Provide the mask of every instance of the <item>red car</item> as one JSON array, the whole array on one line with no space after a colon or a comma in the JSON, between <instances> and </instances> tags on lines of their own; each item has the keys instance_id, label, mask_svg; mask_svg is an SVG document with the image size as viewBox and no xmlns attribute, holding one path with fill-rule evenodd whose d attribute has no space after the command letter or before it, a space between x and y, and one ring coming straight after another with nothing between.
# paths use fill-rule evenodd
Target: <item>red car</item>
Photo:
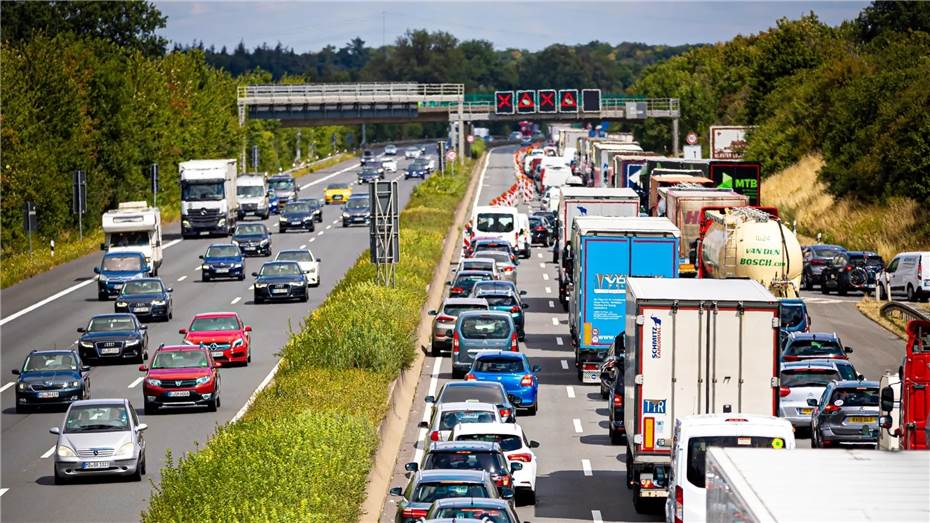
<instances>
[{"instance_id":1,"label":"red car","mask_svg":"<svg viewBox=\"0 0 930 523\"><path fill-rule=\"evenodd\" d=\"M139 370L147 373L143 382L144 414L154 414L161 407L181 407L206 406L210 412L215 412L220 405L220 377L217 369L222 365L214 360L207 349L196 345L183 345L167 346L163 345L155 351L150 366L140 365Z\"/></svg>"},{"instance_id":2,"label":"red car","mask_svg":"<svg viewBox=\"0 0 930 523\"><path fill-rule=\"evenodd\" d=\"M250 340L251 326L245 325L235 312L218 312L216 313L205 313L196 315L187 329L181 328L178 332L184 336L184 342L195 345L204 345L210 352L213 358L225 364L236 363L247 365L251 360L251 345Z\"/></svg>"}]
</instances>

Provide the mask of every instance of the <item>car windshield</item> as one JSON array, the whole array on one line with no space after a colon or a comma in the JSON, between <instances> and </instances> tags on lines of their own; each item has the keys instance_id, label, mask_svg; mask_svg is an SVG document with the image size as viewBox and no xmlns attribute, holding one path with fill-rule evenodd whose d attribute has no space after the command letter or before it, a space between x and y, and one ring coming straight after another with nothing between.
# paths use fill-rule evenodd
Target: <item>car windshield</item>
<instances>
[{"instance_id":1,"label":"car windshield","mask_svg":"<svg viewBox=\"0 0 930 523\"><path fill-rule=\"evenodd\" d=\"M116 317L101 317L91 319L86 330L88 332L102 332L125 331L134 330L135 325L132 319L126 316L118 316Z\"/></svg>"},{"instance_id":2,"label":"car windshield","mask_svg":"<svg viewBox=\"0 0 930 523\"><path fill-rule=\"evenodd\" d=\"M834 389L830 402L837 406L848 407L875 407L879 406L879 393L878 388L870 387L847 387ZM839 405L836 401L842 401Z\"/></svg>"},{"instance_id":3,"label":"car windshield","mask_svg":"<svg viewBox=\"0 0 930 523\"><path fill-rule=\"evenodd\" d=\"M460 423L489 423L497 421L493 412L487 411L478 411L463 410L459 411L445 411L441 415L439 430L450 430Z\"/></svg>"},{"instance_id":4,"label":"car windshield","mask_svg":"<svg viewBox=\"0 0 930 523\"><path fill-rule=\"evenodd\" d=\"M693 437L688 442L687 467L687 478L689 482L700 488L705 488L705 463L706 450L711 447L769 448L782 449L786 446L783 438L777 437L745 436L708 436L706 437Z\"/></svg>"},{"instance_id":5,"label":"car windshield","mask_svg":"<svg viewBox=\"0 0 930 523\"><path fill-rule=\"evenodd\" d=\"M781 372L780 382L782 387L824 387L832 381L840 379L844 379L836 370L828 368L800 368L798 369L786 369Z\"/></svg>"},{"instance_id":6,"label":"car windshield","mask_svg":"<svg viewBox=\"0 0 930 523\"><path fill-rule=\"evenodd\" d=\"M263 186L237 186L237 195L240 197L261 197L265 195L265 190Z\"/></svg>"},{"instance_id":7,"label":"car windshield","mask_svg":"<svg viewBox=\"0 0 930 523\"><path fill-rule=\"evenodd\" d=\"M322 207L322 203L317 199L310 199L305 201L305 202L309 207L311 210L315 210Z\"/></svg>"},{"instance_id":8,"label":"car windshield","mask_svg":"<svg viewBox=\"0 0 930 523\"><path fill-rule=\"evenodd\" d=\"M882 268L884 265L883 259L879 256L873 255L851 255L849 258L849 264L857 267L866 266L874 268Z\"/></svg>"},{"instance_id":9,"label":"car windshield","mask_svg":"<svg viewBox=\"0 0 930 523\"><path fill-rule=\"evenodd\" d=\"M351 198L345 205L346 209L353 210L367 210L369 206L368 198Z\"/></svg>"},{"instance_id":10,"label":"car windshield","mask_svg":"<svg viewBox=\"0 0 930 523\"><path fill-rule=\"evenodd\" d=\"M474 253L481 253L480 257L496 258L491 253L497 252L505 254L509 259L510 249L509 244L499 243L494 243L490 244L479 244L475 246Z\"/></svg>"},{"instance_id":11,"label":"car windshield","mask_svg":"<svg viewBox=\"0 0 930 523\"><path fill-rule=\"evenodd\" d=\"M470 274L466 275L459 275L455 280L452 287L457 287L462 289L469 293L477 282L482 281L490 280L491 276L487 274Z\"/></svg>"},{"instance_id":12,"label":"car windshield","mask_svg":"<svg viewBox=\"0 0 930 523\"><path fill-rule=\"evenodd\" d=\"M826 247L813 247L812 250L815 257L822 258L830 258L834 257L843 252L842 250L836 248Z\"/></svg>"},{"instance_id":13,"label":"car windshield","mask_svg":"<svg viewBox=\"0 0 930 523\"><path fill-rule=\"evenodd\" d=\"M801 340L796 340L792 342L788 350L788 354L800 356L812 356L836 354L842 354L843 351L835 340L812 340L805 339Z\"/></svg>"},{"instance_id":14,"label":"car windshield","mask_svg":"<svg viewBox=\"0 0 930 523\"><path fill-rule=\"evenodd\" d=\"M314 261L312 255L309 251L282 251L277 255L276 259L280 261L310 262Z\"/></svg>"},{"instance_id":15,"label":"car windshield","mask_svg":"<svg viewBox=\"0 0 930 523\"><path fill-rule=\"evenodd\" d=\"M202 351L198 350L184 350L176 351L158 351L156 354L152 364L152 369L168 369L191 368L207 368L209 364L206 354Z\"/></svg>"},{"instance_id":16,"label":"car windshield","mask_svg":"<svg viewBox=\"0 0 930 523\"><path fill-rule=\"evenodd\" d=\"M805 322L804 308L799 305L794 305L782 304L780 314L782 327L787 328L797 327Z\"/></svg>"},{"instance_id":17,"label":"car windshield","mask_svg":"<svg viewBox=\"0 0 930 523\"><path fill-rule=\"evenodd\" d=\"M73 354L69 353L59 353L57 354L32 354L27 357L23 367L24 371L77 371L77 361Z\"/></svg>"},{"instance_id":18,"label":"car windshield","mask_svg":"<svg viewBox=\"0 0 930 523\"><path fill-rule=\"evenodd\" d=\"M332 183L334 184L330 184L325 188L328 190L337 190L348 189L349 185L345 183Z\"/></svg>"},{"instance_id":19,"label":"car windshield","mask_svg":"<svg viewBox=\"0 0 930 523\"><path fill-rule=\"evenodd\" d=\"M502 454L493 452L460 450L448 452L442 451L428 453L424 462L423 470L442 469L467 470L484 470L490 473L506 472L508 470Z\"/></svg>"},{"instance_id":20,"label":"car windshield","mask_svg":"<svg viewBox=\"0 0 930 523\"><path fill-rule=\"evenodd\" d=\"M293 179L273 179L268 181L269 188L278 191L288 191L296 189L296 185Z\"/></svg>"},{"instance_id":21,"label":"car windshield","mask_svg":"<svg viewBox=\"0 0 930 523\"><path fill-rule=\"evenodd\" d=\"M457 316L465 311L472 310L487 310L487 307L481 305L452 304L448 305L445 305L443 309L443 313L447 315L453 316Z\"/></svg>"},{"instance_id":22,"label":"car windshield","mask_svg":"<svg viewBox=\"0 0 930 523\"><path fill-rule=\"evenodd\" d=\"M511 329L510 324L506 319L497 317L482 317L470 317L462 319L460 329L463 338L470 339L507 339L511 334Z\"/></svg>"},{"instance_id":23,"label":"car windshield","mask_svg":"<svg viewBox=\"0 0 930 523\"><path fill-rule=\"evenodd\" d=\"M497 442L501 447L504 452L509 452L518 450L522 448L523 444L521 437L516 435L500 434L465 434L456 437L456 441L474 441Z\"/></svg>"},{"instance_id":24,"label":"car windshield","mask_svg":"<svg viewBox=\"0 0 930 523\"><path fill-rule=\"evenodd\" d=\"M485 299L490 307L511 307L519 305L515 297L509 294L494 294L478 293L476 297Z\"/></svg>"},{"instance_id":25,"label":"car windshield","mask_svg":"<svg viewBox=\"0 0 930 523\"><path fill-rule=\"evenodd\" d=\"M469 260L467 259L462 262L462 270L477 270L492 271L494 267L494 261L475 260Z\"/></svg>"},{"instance_id":26,"label":"car windshield","mask_svg":"<svg viewBox=\"0 0 930 523\"><path fill-rule=\"evenodd\" d=\"M474 362L473 370L477 372L494 373L521 373L525 371L525 367L523 359L509 358L483 357Z\"/></svg>"},{"instance_id":27,"label":"car windshield","mask_svg":"<svg viewBox=\"0 0 930 523\"><path fill-rule=\"evenodd\" d=\"M533 228L544 225L543 220L542 218L535 216L530 216L528 219L530 227L534 227Z\"/></svg>"},{"instance_id":28,"label":"car windshield","mask_svg":"<svg viewBox=\"0 0 930 523\"><path fill-rule=\"evenodd\" d=\"M479 213L477 219L477 229L479 232L502 233L512 232L514 229L514 215L506 213Z\"/></svg>"},{"instance_id":29,"label":"car windshield","mask_svg":"<svg viewBox=\"0 0 930 523\"><path fill-rule=\"evenodd\" d=\"M449 387L444 388L439 400L444 403L473 401L493 404L502 403L504 399L502 395L502 391L496 386L490 386L487 384L482 384L478 386L473 385Z\"/></svg>"},{"instance_id":30,"label":"car windshield","mask_svg":"<svg viewBox=\"0 0 930 523\"><path fill-rule=\"evenodd\" d=\"M102 269L106 271L142 271L142 257L137 255L107 255L103 258L102 265Z\"/></svg>"},{"instance_id":31,"label":"car windshield","mask_svg":"<svg viewBox=\"0 0 930 523\"><path fill-rule=\"evenodd\" d=\"M126 232L120 232L110 233L110 238L109 243L111 247L123 247L148 246L150 242L148 232L144 231L128 231Z\"/></svg>"},{"instance_id":32,"label":"car windshield","mask_svg":"<svg viewBox=\"0 0 930 523\"><path fill-rule=\"evenodd\" d=\"M417 169L424 169L428 166L429 162L428 160L424 159L416 159L411 165L412 168Z\"/></svg>"},{"instance_id":33,"label":"car windshield","mask_svg":"<svg viewBox=\"0 0 930 523\"><path fill-rule=\"evenodd\" d=\"M513 291L511 292L516 292L516 288L514 284L508 281L492 280L487 280L476 283L472 291L477 294L485 290L499 290L503 289Z\"/></svg>"},{"instance_id":34,"label":"car windshield","mask_svg":"<svg viewBox=\"0 0 930 523\"><path fill-rule=\"evenodd\" d=\"M485 498L492 496L482 483L462 483L450 481L448 482L425 482L418 485L410 501L421 503L431 503L439 499L469 497Z\"/></svg>"},{"instance_id":35,"label":"car windshield","mask_svg":"<svg viewBox=\"0 0 930 523\"><path fill-rule=\"evenodd\" d=\"M64 433L129 431L129 414L123 405L81 405L71 407L64 425Z\"/></svg>"},{"instance_id":36,"label":"car windshield","mask_svg":"<svg viewBox=\"0 0 930 523\"><path fill-rule=\"evenodd\" d=\"M232 316L222 316L220 317L203 317L194 319L189 329L190 332L213 331L218 331L239 330L239 323L236 317Z\"/></svg>"},{"instance_id":37,"label":"car windshield","mask_svg":"<svg viewBox=\"0 0 930 523\"><path fill-rule=\"evenodd\" d=\"M301 273L299 266L295 263L269 263L262 266L260 274L262 276L277 276L300 275Z\"/></svg>"},{"instance_id":38,"label":"car windshield","mask_svg":"<svg viewBox=\"0 0 930 523\"><path fill-rule=\"evenodd\" d=\"M285 213L310 213L311 209L309 204L304 202L295 202L291 203L288 203L285 208Z\"/></svg>"},{"instance_id":39,"label":"car windshield","mask_svg":"<svg viewBox=\"0 0 930 523\"><path fill-rule=\"evenodd\" d=\"M379 172L376 168L370 167L361 168L360 175L367 176L379 176Z\"/></svg>"},{"instance_id":40,"label":"car windshield","mask_svg":"<svg viewBox=\"0 0 930 523\"><path fill-rule=\"evenodd\" d=\"M205 257L211 258L226 257L236 257L240 255L240 252L237 246L233 245L222 245L220 246L212 246L208 248Z\"/></svg>"},{"instance_id":41,"label":"car windshield","mask_svg":"<svg viewBox=\"0 0 930 523\"><path fill-rule=\"evenodd\" d=\"M223 199L225 195L224 184L223 180L214 182L182 182L182 201L218 201Z\"/></svg>"},{"instance_id":42,"label":"car windshield","mask_svg":"<svg viewBox=\"0 0 930 523\"><path fill-rule=\"evenodd\" d=\"M122 295L137 295L161 293L164 291L161 282L149 280L150 281L130 281L125 284L122 290Z\"/></svg>"},{"instance_id":43,"label":"car windshield","mask_svg":"<svg viewBox=\"0 0 930 523\"><path fill-rule=\"evenodd\" d=\"M258 235L265 234L266 230L263 224L246 224L237 226L234 235Z\"/></svg>"}]
</instances>

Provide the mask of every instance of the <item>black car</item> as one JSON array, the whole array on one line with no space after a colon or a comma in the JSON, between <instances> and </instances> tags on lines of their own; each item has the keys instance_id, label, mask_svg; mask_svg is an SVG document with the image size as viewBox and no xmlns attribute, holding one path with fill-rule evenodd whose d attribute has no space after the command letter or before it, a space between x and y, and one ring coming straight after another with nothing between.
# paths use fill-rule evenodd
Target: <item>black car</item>
<instances>
[{"instance_id":1,"label":"black car","mask_svg":"<svg viewBox=\"0 0 930 523\"><path fill-rule=\"evenodd\" d=\"M50 350L34 350L29 353L21 367L11 371L18 376L16 383L16 412L24 412L32 407L43 406L65 406L74 401L90 398L89 367L84 365L77 351L73 349L54 349Z\"/></svg>"},{"instance_id":2,"label":"black car","mask_svg":"<svg viewBox=\"0 0 930 523\"><path fill-rule=\"evenodd\" d=\"M864 295L874 291L876 283L876 276L884 267L884 261L877 253L868 251L848 251L837 255L828 265L826 265L821 273L821 290L824 295L835 290L841 295L845 295L850 291L861 291Z\"/></svg>"},{"instance_id":3,"label":"black car","mask_svg":"<svg viewBox=\"0 0 930 523\"><path fill-rule=\"evenodd\" d=\"M600 387L601 397L608 400L609 423L608 428L610 442L614 445L624 444L625 435L623 401L624 373L624 355L622 347L615 341L609 349L600 368Z\"/></svg>"},{"instance_id":4,"label":"black car","mask_svg":"<svg viewBox=\"0 0 930 523\"><path fill-rule=\"evenodd\" d=\"M138 318L145 318L153 320L160 319L164 321L170 320L173 316L171 293L173 289L165 286L160 278L146 278L127 282L123 287L121 293L117 296L114 307L114 313L132 313Z\"/></svg>"},{"instance_id":5,"label":"black car","mask_svg":"<svg viewBox=\"0 0 930 523\"><path fill-rule=\"evenodd\" d=\"M323 211L324 203L322 198L303 198L297 201L304 202L310 205L310 207L314 221L320 224L323 220Z\"/></svg>"},{"instance_id":6,"label":"black car","mask_svg":"<svg viewBox=\"0 0 930 523\"><path fill-rule=\"evenodd\" d=\"M531 244L534 245L551 246L553 234L546 218L538 216L532 216L528 217L531 236Z\"/></svg>"},{"instance_id":7,"label":"black car","mask_svg":"<svg viewBox=\"0 0 930 523\"><path fill-rule=\"evenodd\" d=\"M375 155L372 150L368 149L364 150L360 159L360 164L364 166L370 162L374 161Z\"/></svg>"},{"instance_id":8,"label":"black car","mask_svg":"<svg viewBox=\"0 0 930 523\"><path fill-rule=\"evenodd\" d=\"M279 219L279 232L283 233L290 229L301 229L312 232L315 230L314 221L314 211L310 204L306 201L296 201L287 203L281 213Z\"/></svg>"},{"instance_id":9,"label":"black car","mask_svg":"<svg viewBox=\"0 0 930 523\"><path fill-rule=\"evenodd\" d=\"M342 220L342 227L348 227L355 224L368 225L370 218L370 207L368 195L358 195L351 197L343 207Z\"/></svg>"},{"instance_id":10,"label":"black car","mask_svg":"<svg viewBox=\"0 0 930 523\"><path fill-rule=\"evenodd\" d=\"M469 297L476 282L494 280L494 274L488 271L464 270L457 273L455 279L447 283L450 287L449 292L449 297Z\"/></svg>"},{"instance_id":11,"label":"black car","mask_svg":"<svg viewBox=\"0 0 930 523\"><path fill-rule=\"evenodd\" d=\"M231 241L238 246L245 255L270 256L272 251L271 233L264 224L258 223L239 224L235 230Z\"/></svg>"},{"instance_id":12,"label":"black car","mask_svg":"<svg viewBox=\"0 0 930 523\"><path fill-rule=\"evenodd\" d=\"M201 267L202 281L207 282L215 278L234 278L241 281L245 279L244 257L238 245L222 243L224 244L213 244L208 247L204 255L199 256L202 261Z\"/></svg>"},{"instance_id":13,"label":"black car","mask_svg":"<svg viewBox=\"0 0 930 523\"><path fill-rule=\"evenodd\" d=\"M307 281L298 263L291 261L275 261L264 263L259 272L251 274L256 278L254 285L254 303L260 304L266 301L281 300L291 300L296 299L304 303L308 300Z\"/></svg>"},{"instance_id":14,"label":"black car","mask_svg":"<svg viewBox=\"0 0 930 523\"><path fill-rule=\"evenodd\" d=\"M404 179L416 178L425 179L430 174L429 163L428 159L418 158L408 165L404 174Z\"/></svg>"},{"instance_id":15,"label":"black car","mask_svg":"<svg viewBox=\"0 0 930 523\"><path fill-rule=\"evenodd\" d=\"M821 285L822 281L821 277L823 269L827 266L833 263L834 258L838 255L847 252L847 248L837 245L825 244L802 246L803 268L801 283L801 287L806 290L812 290L815 285Z\"/></svg>"},{"instance_id":16,"label":"black car","mask_svg":"<svg viewBox=\"0 0 930 523\"><path fill-rule=\"evenodd\" d=\"M383 179L383 172L380 168L368 165L364 165L359 171L357 177L357 183L360 184L371 183L371 182Z\"/></svg>"},{"instance_id":17,"label":"black car","mask_svg":"<svg viewBox=\"0 0 930 523\"><path fill-rule=\"evenodd\" d=\"M81 334L78 343L78 349L80 356L84 361L93 362L132 360L141 363L147 355L148 343L147 326L140 324L137 318L132 314L104 314L92 316L86 327L77 328L77 332Z\"/></svg>"}]
</instances>

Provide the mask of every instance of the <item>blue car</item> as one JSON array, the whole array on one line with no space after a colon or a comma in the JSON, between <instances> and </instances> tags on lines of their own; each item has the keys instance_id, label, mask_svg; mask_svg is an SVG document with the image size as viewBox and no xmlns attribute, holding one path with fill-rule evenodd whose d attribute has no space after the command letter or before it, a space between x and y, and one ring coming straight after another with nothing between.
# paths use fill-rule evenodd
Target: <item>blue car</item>
<instances>
[{"instance_id":1,"label":"blue car","mask_svg":"<svg viewBox=\"0 0 930 523\"><path fill-rule=\"evenodd\" d=\"M94 268L94 273L98 275L98 299L102 301L114 297L120 293L124 284L128 281L139 279L150 274L151 268L147 265L144 254L140 252L113 252L104 255L100 265Z\"/></svg>"},{"instance_id":2,"label":"blue car","mask_svg":"<svg viewBox=\"0 0 930 523\"><path fill-rule=\"evenodd\" d=\"M793 299L784 299L780 300L780 342L783 343L790 334L796 332L806 332L810 330L811 320L806 305L802 299L797 298Z\"/></svg>"},{"instance_id":3,"label":"blue car","mask_svg":"<svg viewBox=\"0 0 930 523\"><path fill-rule=\"evenodd\" d=\"M132 314L100 314L92 317L86 327L81 327L76 330L81 335L78 341L78 349L82 360L89 362L118 361L129 359L142 363L147 356L148 341L147 326L140 324L137 318Z\"/></svg>"},{"instance_id":4,"label":"blue car","mask_svg":"<svg viewBox=\"0 0 930 523\"><path fill-rule=\"evenodd\" d=\"M21 368L13 369L12 373L18 376L16 384L16 409L18 413L37 406L65 406L74 401L90 398L89 366L83 364L77 351L73 349L55 349L51 350L34 350L29 353Z\"/></svg>"},{"instance_id":5,"label":"blue car","mask_svg":"<svg viewBox=\"0 0 930 523\"><path fill-rule=\"evenodd\" d=\"M235 244L229 243L223 243L219 244L211 244L207 249L205 254L200 256L202 263L201 267L202 277L202 281L207 282L212 279L221 278L232 278L242 281L245 277L245 259L243 254L239 247Z\"/></svg>"},{"instance_id":6,"label":"blue car","mask_svg":"<svg viewBox=\"0 0 930 523\"><path fill-rule=\"evenodd\" d=\"M541 370L538 365L531 366L529 361L525 354L517 352L501 351L482 351L477 354L468 373L465 377L466 381L479 381L498 382L503 385L510 400L518 408L527 409L530 415L535 415L538 409L538 378L537 373Z\"/></svg>"},{"instance_id":7,"label":"blue car","mask_svg":"<svg viewBox=\"0 0 930 523\"><path fill-rule=\"evenodd\" d=\"M495 310L509 313L511 316L517 329L519 341L525 341L525 310L529 306L521 301L518 295L510 289L498 289L481 289L474 293L474 298L483 299L487 301L489 310Z\"/></svg>"},{"instance_id":8,"label":"blue car","mask_svg":"<svg viewBox=\"0 0 930 523\"><path fill-rule=\"evenodd\" d=\"M160 278L146 278L129 282L123 286L121 293L117 296L114 306L114 313L131 313L140 319L169 321L173 316L173 311L171 295L173 289L165 286Z\"/></svg>"}]
</instances>

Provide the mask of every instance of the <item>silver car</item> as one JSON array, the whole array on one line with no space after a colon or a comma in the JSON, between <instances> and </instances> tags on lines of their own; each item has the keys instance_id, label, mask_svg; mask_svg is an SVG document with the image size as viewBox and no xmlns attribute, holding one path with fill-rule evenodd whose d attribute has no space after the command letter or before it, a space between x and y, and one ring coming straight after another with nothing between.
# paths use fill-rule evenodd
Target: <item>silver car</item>
<instances>
[{"instance_id":1,"label":"silver car","mask_svg":"<svg viewBox=\"0 0 930 523\"><path fill-rule=\"evenodd\" d=\"M432 310L427 314L435 317L433 322L431 348L431 355L438 356L444 350L451 350L452 332L459 314L468 310L488 310L487 300L475 298L447 298L440 311Z\"/></svg>"},{"instance_id":2,"label":"silver car","mask_svg":"<svg viewBox=\"0 0 930 523\"><path fill-rule=\"evenodd\" d=\"M821 448L835 446L840 443L877 444L879 429L878 421L879 411L879 385L877 381L856 380L832 381L826 388L819 401L814 399L808 401L809 405L814 408L811 421L812 447Z\"/></svg>"},{"instance_id":3,"label":"silver car","mask_svg":"<svg viewBox=\"0 0 930 523\"><path fill-rule=\"evenodd\" d=\"M855 369L849 361L845 360L823 359L816 359L791 362L786 362L782 364L780 376L780 417L787 419L797 429L809 429L814 408L808 404L808 400L820 398L829 383L836 380L854 380L858 377Z\"/></svg>"},{"instance_id":4,"label":"silver car","mask_svg":"<svg viewBox=\"0 0 930 523\"><path fill-rule=\"evenodd\" d=\"M420 422L420 428L428 428L427 449L433 442L442 441L448 441L453 428L460 423L489 423L502 422L497 406L491 403L475 402L451 402L437 404L433 410L430 422Z\"/></svg>"},{"instance_id":5,"label":"silver car","mask_svg":"<svg viewBox=\"0 0 930 523\"><path fill-rule=\"evenodd\" d=\"M492 273L496 279L500 279L501 276L497 268L496 262L493 258L477 257L470 258L465 258L461 259L454 272L473 270L484 271L488 271Z\"/></svg>"},{"instance_id":6,"label":"silver car","mask_svg":"<svg viewBox=\"0 0 930 523\"><path fill-rule=\"evenodd\" d=\"M476 254L476 257L492 259L495 261L496 269L499 278L517 284L517 266L508 253L500 251L491 251L485 250Z\"/></svg>"},{"instance_id":7,"label":"silver car","mask_svg":"<svg viewBox=\"0 0 930 523\"><path fill-rule=\"evenodd\" d=\"M146 472L145 443L142 433L147 429L147 425L140 422L129 400L125 399L78 400L70 404L61 427L51 427L50 432L58 437L54 454L54 479L56 484L61 484L71 479L87 476L117 475L130 477L134 481L139 481Z\"/></svg>"},{"instance_id":8,"label":"silver car","mask_svg":"<svg viewBox=\"0 0 930 523\"><path fill-rule=\"evenodd\" d=\"M517 329L512 318L509 313L497 311L466 311L459 315L453 328L452 353L452 374L454 379L463 378L471 367L476 354L483 350L498 350L515 352L519 350Z\"/></svg>"}]
</instances>

